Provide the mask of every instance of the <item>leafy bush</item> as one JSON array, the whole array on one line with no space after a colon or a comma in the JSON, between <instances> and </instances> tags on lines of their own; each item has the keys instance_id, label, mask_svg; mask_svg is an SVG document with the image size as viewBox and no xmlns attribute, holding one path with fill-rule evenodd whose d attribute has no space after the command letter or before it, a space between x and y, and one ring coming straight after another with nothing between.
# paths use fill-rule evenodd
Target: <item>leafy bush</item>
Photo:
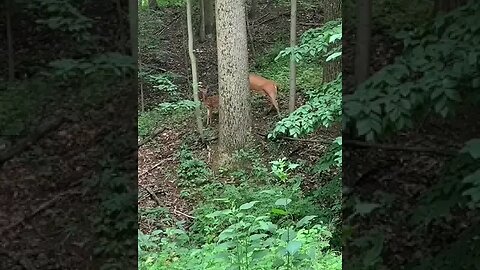
<instances>
[{"instance_id":1,"label":"leafy bush","mask_svg":"<svg viewBox=\"0 0 480 270\"><path fill-rule=\"evenodd\" d=\"M143 113L139 113L138 120L138 133L139 137L143 138L148 136L163 124L167 125L171 125L177 123L182 122L189 117L195 107L195 102L188 100L184 100L174 103L162 103L153 109L149 111Z\"/></svg>"},{"instance_id":2,"label":"leafy bush","mask_svg":"<svg viewBox=\"0 0 480 270\"><path fill-rule=\"evenodd\" d=\"M308 226L315 217L306 217L298 222L296 226L280 227L272 223L267 216L257 216L249 214L249 210L259 202L251 201L240 206L207 214L205 218L214 219L223 218L229 220L230 225L217 236L217 242L202 245L199 249L189 249L171 237L173 233L164 233L164 238L159 241L157 236L153 239L160 242L160 253L141 253L139 267L144 269L228 269L232 267L244 269L341 269L341 256L335 252L329 250L329 241L332 236L326 227L319 224ZM151 237L142 236L143 248L148 247L145 243L152 242ZM186 233L178 232L177 235L183 235L183 239L187 239Z\"/></svg>"},{"instance_id":3,"label":"leafy bush","mask_svg":"<svg viewBox=\"0 0 480 270\"><path fill-rule=\"evenodd\" d=\"M415 121L433 113L444 118L454 115L461 105L478 106L480 96L477 91L480 86L480 61L480 38L480 24L477 15L480 10L480 2L471 0L469 4L439 18L427 27L404 33L398 36L404 39L405 47L403 55L397 58L395 63L386 67L359 86L353 94L344 97L344 129L349 135L358 136L371 141L414 127ZM443 169L438 183L426 191L420 198L418 206L409 217L411 231L427 233L433 226L440 226L440 232L446 228L458 228L458 224L451 224L451 219L458 216L472 218L472 220L463 220L468 228L464 230L459 228L457 240L444 244L441 251L434 254L423 254L421 261L412 262L408 269L471 269L477 265L479 241L475 240L480 234L477 215L480 198L479 180L480 161L480 139L472 139L466 143L464 147ZM361 255L369 255L369 262L355 261L361 257L351 258L357 265L356 269L366 269L373 265L381 263L381 254L383 246L383 235L378 232L370 232L353 243L360 251ZM370 211L379 205L370 204L366 209ZM353 208L359 209L358 204L352 203ZM453 264L460 260L462 264Z\"/></svg>"},{"instance_id":4,"label":"leafy bush","mask_svg":"<svg viewBox=\"0 0 480 270\"><path fill-rule=\"evenodd\" d=\"M480 87L480 60L480 41L476 36L480 31L480 23L475 17L480 8L480 4L472 3L439 19L429 28L401 35L405 40L405 49L403 55L397 58L395 63L386 67L359 86L355 93L344 97L344 128L371 141L378 137L401 130L413 127L414 119L421 119L424 114L432 112L444 117L453 114L457 106L463 102L472 102L476 104L480 101L480 96L476 90Z\"/></svg>"}]
</instances>

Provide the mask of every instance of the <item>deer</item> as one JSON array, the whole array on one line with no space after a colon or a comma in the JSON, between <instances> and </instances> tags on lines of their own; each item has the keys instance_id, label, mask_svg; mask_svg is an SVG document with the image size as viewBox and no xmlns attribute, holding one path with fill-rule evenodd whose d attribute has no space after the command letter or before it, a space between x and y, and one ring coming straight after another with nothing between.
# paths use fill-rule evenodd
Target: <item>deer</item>
<instances>
[{"instance_id":1,"label":"deer","mask_svg":"<svg viewBox=\"0 0 480 270\"><path fill-rule=\"evenodd\" d=\"M258 75L252 73L250 74L249 75L249 84L250 90L251 90L257 93L262 94L267 97L267 98L271 104L271 107L270 112L274 108L276 109L277 113L277 115L280 115L279 107L278 105L277 98L278 86L276 82L271 80L266 79Z\"/></svg>"},{"instance_id":2,"label":"deer","mask_svg":"<svg viewBox=\"0 0 480 270\"><path fill-rule=\"evenodd\" d=\"M202 88L200 89L199 90L199 98L200 100L204 105L207 109L207 124L208 126L211 122L212 114L214 111L218 111L219 103L219 96L217 95L211 96L207 96L207 89L203 88Z\"/></svg>"}]
</instances>

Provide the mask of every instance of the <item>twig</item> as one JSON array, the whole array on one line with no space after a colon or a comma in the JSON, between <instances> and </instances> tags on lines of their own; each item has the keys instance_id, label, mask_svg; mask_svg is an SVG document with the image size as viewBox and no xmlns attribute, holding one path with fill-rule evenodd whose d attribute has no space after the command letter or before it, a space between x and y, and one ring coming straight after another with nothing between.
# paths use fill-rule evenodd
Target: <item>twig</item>
<instances>
[{"instance_id":1,"label":"twig","mask_svg":"<svg viewBox=\"0 0 480 270\"><path fill-rule=\"evenodd\" d=\"M165 130L165 128L160 128L158 129L147 138L142 141L138 144L138 148L139 148L146 143L150 141L154 138L159 134Z\"/></svg>"},{"instance_id":2,"label":"twig","mask_svg":"<svg viewBox=\"0 0 480 270\"><path fill-rule=\"evenodd\" d=\"M174 213L177 213L189 218L193 219L197 219L196 218L190 215L184 213L176 209L174 209Z\"/></svg>"},{"instance_id":3,"label":"twig","mask_svg":"<svg viewBox=\"0 0 480 270\"><path fill-rule=\"evenodd\" d=\"M441 155L451 156L456 155L457 151L445 150L439 150L431 148L423 147L415 147L399 146L387 144L383 144L371 143L361 141L351 140L343 140L342 145L347 145L360 147L375 148L386 150L395 151L419 152L433 153Z\"/></svg>"},{"instance_id":4,"label":"twig","mask_svg":"<svg viewBox=\"0 0 480 270\"><path fill-rule=\"evenodd\" d=\"M46 209L55 203L64 196L67 195L80 194L82 193L78 190L67 190L56 195L51 199L41 204L37 209L33 210L30 214L26 215L25 215L20 219L6 226L1 229L0 230L0 235L3 235L3 233L14 228L15 227L38 214L39 213Z\"/></svg>"},{"instance_id":5,"label":"twig","mask_svg":"<svg viewBox=\"0 0 480 270\"><path fill-rule=\"evenodd\" d=\"M305 22L301 22L297 24L300 24L298 25L309 26L320 26L323 24L321 23L311 23Z\"/></svg>"},{"instance_id":6,"label":"twig","mask_svg":"<svg viewBox=\"0 0 480 270\"><path fill-rule=\"evenodd\" d=\"M155 35L160 36L165 30L169 28L171 24L172 24L176 21L181 17L181 13L179 13L176 17L167 24L165 25L163 29L159 31L160 32Z\"/></svg>"},{"instance_id":7,"label":"twig","mask_svg":"<svg viewBox=\"0 0 480 270\"><path fill-rule=\"evenodd\" d=\"M58 117L50 120L39 126L37 130L32 132L30 135L23 139L22 139L17 143L2 153L0 155L0 166L7 161L17 155L21 153L29 148L31 144L33 144L44 136L48 132L55 129L62 124L65 119L62 117Z\"/></svg>"},{"instance_id":8,"label":"twig","mask_svg":"<svg viewBox=\"0 0 480 270\"><path fill-rule=\"evenodd\" d=\"M9 251L4 248L0 248L0 254L2 254L10 258L15 261L25 269L28 270L34 270L36 269L32 264L27 258L14 255L11 251Z\"/></svg>"},{"instance_id":9,"label":"twig","mask_svg":"<svg viewBox=\"0 0 480 270\"><path fill-rule=\"evenodd\" d=\"M258 25L261 25L266 23L272 20L278 19L280 16L284 16L285 15L290 14L290 9L289 11L283 12L276 15L275 16L265 20L259 23Z\"/></svg>"},{"instance_id":10,"label":"twig","mask_svg":"<svg viewBox=\"0 0 480 270\"><path fill-rule=\"evenodd\" d=\"M255 23L264 18L268 16L269 15L271 14L268 12L266 13L262 16L258 18L255 19L255 21L254 19L252 23Z\"/></svg>"},{"instance_id":11,"label":"twig","mask_svg":"<svg viewBox=\"0 0 480 270\"><path fill-rule=\"evenodd\" d=\"M161 161L145 171L145 172L142 173L138 176L139 178L143 176L153 170L157 168L163 164L164 162L172 160L174 158L168 158L161 160Z\"/></svg>"},{"instance_id":12,"label":"twig","mask_svg":"<svg viewBox=\"0 0 480 270\"><path fill-rule=\"evenodd\" d=\"M158 205L159 206L163 205L162 204L162 203L156 194L147 186L142 186L150 195Z\"/></svg>"}]
</instances>

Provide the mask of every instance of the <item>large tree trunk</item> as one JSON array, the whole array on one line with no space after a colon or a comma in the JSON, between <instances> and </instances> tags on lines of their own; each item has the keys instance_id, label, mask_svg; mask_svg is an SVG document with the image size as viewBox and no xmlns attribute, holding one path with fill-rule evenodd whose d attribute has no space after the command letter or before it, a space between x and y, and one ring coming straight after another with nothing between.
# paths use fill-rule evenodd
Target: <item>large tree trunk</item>
<instances>
[{"instance_id":1,"label":"large tree trunk","mask_svg":"<svg viewBox=\"0 0 480 270\"><path fill-rule=\"evenodd\" d=\"M196 104L200 104L198 96L198 79L197 70L196 59L195 55L193 51L193 37L192 14L192 0L187 0L187 18L188 40L188 49L191 62L192 78L193 94L193 98ZM195 112L197 128L201 138L203 141L203 125L202 123L200 107L197 105Z\"/></svg>"},{"instance_id":2,"label":"large tree trunk","mask_svg":"<svg viewBox=\"0 0 480 270\"><path fill-rule=\"evenodd\" d=\"M206 39L210 39L214 36L215 32L215 0L203 0L204 2L204 7L205 25L205 29Z\"/></svg>"},{"instance_id":3,"label":"large tree trunk","mask_svg":"<svg viewBox=\"0 0 480 270\"><path fill-rule=\"evenodd\" d=\"M323 0L322 5L324 13L324 22L327 22L333 20L342 18L342 4L341 0L330 0L332 1ZM341 71L341 61L337 61L333 62L326 62L324 66L323 73L323 82L326 83L331 81L335 79Z\"/></svg>"},{"instance_id":4,"label":"large tree trunk","mask_svg":"<svg viewBox=\"0 0 480 270\"><path fill-rule=\"evenodd\" d=\"M138 8L138 2L135 0L129 0L129 12L130 38L130 42L131 54L134 60L134 61L138 61Z\"/></svg>"},{"instance_id":5,"label":"large tree trunk","mask_svg":"<svg viewBox=\"0 0 480 270\"><path fill-rule=\"evenodd\" d=\"M368 78L369 74L370 45L371 35L371 0L358 0L357 3L357 16L358 22L357 27L355 51L355 82L357 86Z\"/></svg>"},{"instance_id":6,"label":"large tree trunk","mask_svg":"<svg viewBox=\"0 0 480 270\"><path fill-rule=\"evenodd\" d=\"M296 82L296 69L295 54L291 53L290 64L290 81L289 104L289 112L291 113L295 110ZM296 0L292 0L291 3L291 16L290 39L290 47L293 47L292 48L296 46L296 22L297 8L297 4Z\"/></svg>"},{"instance_id":7,"label":"large tree trunk","mask_svg":"<svg viewBox=\"0 0 480 270\"><path fill-rule=\"evenodd\" d=\"M250 95L248 77L247 36L246 27L245 0L217 0L216 7L217 35L217 41L219 88L219 119L220 125L219 134L218 157L217 161L218 165L223 165L229 162L232 155L235 151L245 147L251 138L251 119L249 99Z\"/></svg>"}]
</instances>

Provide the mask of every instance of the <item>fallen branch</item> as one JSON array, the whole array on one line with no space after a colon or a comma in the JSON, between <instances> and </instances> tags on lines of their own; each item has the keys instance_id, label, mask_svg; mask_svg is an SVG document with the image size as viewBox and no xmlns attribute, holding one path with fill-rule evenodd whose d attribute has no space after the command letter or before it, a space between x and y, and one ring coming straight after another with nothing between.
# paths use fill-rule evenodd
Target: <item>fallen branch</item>
<instances>
[{"instance_id":1,"label":"fallen branch","mask_svg":"<svg viewBox=\"0 0 480 270\"><path fill-rule=\"evenodd\" d=\"M158 129L148 137L142 141L138 144L138 148L139 148L146 143L150 141L154 138L159 134L165 130L165 128L160 128Z\"/></svg>"},{"instance_id":2,"label":"fallen branch","mask_svg":"<svg viewBox=\"0 0 480 270\"><path fill-rule=\"evenodd\" d=\"M164 162L173 160L173 158L168 158L164 159L159 162L150 168L145 171L146 172L141 173L138 177L139 178L143 176L153 170L157 168L163 164Z\"/></svg>"},{"instance_id":3,"label":"fallen branch","mask_svg":"<svg viewBox=\"0 0 480 270\"><path fill-rule=\"evenodd\" d=\"M165 25L163 29L159 31L160 32L155 35L160 36L164 31L170 27L170 25L171 25L181 17L182 13L179 13L176 17L167 24Z\"/></svg>"},{"instance_id":4,"label":"fallen branch","mask_svg":"<svg viewBox=\"0 0 480 270\"><path fill-rule=\"evenodd\" d=\"M0 167L7 161L26 150L33 144L43 137L48 132L55 129L62 124L65 118L61 117L57 117L50 120L39 126L36 131L34 131L27 137L22 139L17 143L2 153L0 153Z\"/></svg>"},{"instance_id":5,"label":"fallen branch","mask_svg":"<svg viewBox=\"0 0 480 270\"><path fill-rule=\"evenodd\" d=\"M142 186L150 195L158 205L158 206L162 206L162 203L156 194L147 186Z\"/></svg>"},{"instance_id":6,"label":"fallen branch","mask_svg":"<svg viewBox=\"0 0 480 270\"><path fill-rule=\"evenodd\" d=\"M184 213L178 210L174 209L174 213L177 213L189 218L193 219L197 219L196 218L190 215Z\"/></svg>"},{"instance_id":7,"label":"fallen branch","mask_svg":"<svg viewBox=\"0 0 480 270\"><path fill-rule=\"evenodd\" d=\"M277 14L273 17L267 19L263 21L258 23L257 28L260 25L264 24L270 21L277 19L282 16L287 15L291 14L290 13L290 10L288 11Z\"/></svg>"},{"instance_id":8,"label":"fallen branch","mask_svg":"<svg viewBox=\"0 0 480 270\"><path fill-rule=\"evenodd\" d=\"M311 23L305 22L302 22L298 23L299 25L306 26L311 26L318 27L322 25L322 23Z\"/></svg>"},{"instance_id":9,"label":"fallen branch","mask_svg":"<svg viewBox=\"0 0 480 270\"><path fill-rule=\"evenodd\" d=\"M37 208L27 215L24 215L23 217L16 221L0 229L0 235L3 235L3 233L14 228L15 227L38 214L54 204L64 196L67 195L81 194L82 192L78 190L69 190L60 193L56 195L51 199L43 203Z\"/></svg>"},{"instance_id":10,"label":"fallen branch","mask_svg":"<svg viewBox=\"0 0 480 270\"><path fill-rule=\"evenodd\" d=\"M369 143L367 142L352 140L343 140L342 144L345 145L361 147L370 148L375 148L392 151L398 151L417 152L434 153L434 154L450 156L456 155L457 153L456 151L446 150L438 150L433 148L421 147L413 147L401 146L386 144Z\"/></svg>"}]
</instances>

